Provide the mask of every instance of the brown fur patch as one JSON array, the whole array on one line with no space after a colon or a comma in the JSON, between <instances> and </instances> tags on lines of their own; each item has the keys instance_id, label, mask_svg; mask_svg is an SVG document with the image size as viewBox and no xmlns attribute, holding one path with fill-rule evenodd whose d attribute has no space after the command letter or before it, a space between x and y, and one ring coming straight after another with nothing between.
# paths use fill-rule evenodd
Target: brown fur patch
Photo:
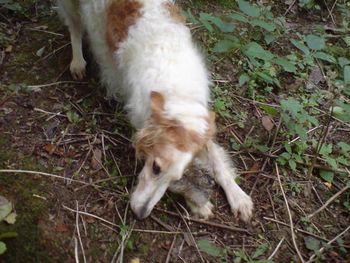
<instances>
[{"instance_id":1,"label":"brown fur patch","mask_svg":"<svg viewBox=\"0 0 350 263\"><path fill-rule=\"evenodd\" d=\"M140 10L142 6L138 1L134 0L117 0L112 2L109 6L107 10L107 27L106 36L109 47L113 52L118 48L118 44L122 41L127 37L129 27L135 24L137 20L141 15Z\"/></svg>"},{"instance_id":2,"label":"brown fur patch","mask_svg":"<svg viewBox=\"0 0 350 263\"><path fill-rule=\"evenodd\" d=\"M177 120L168 118L163 114L164 104L164 98L160 93L152 92L151 97L151 103L152 115L147 126L136 134L135 141L135 147L138 155L143 154L147 155L152 154L158 156L163 156L162 152L167 145L174 145L178 150L186 152L191 152L195 154L203 148L206 144L214 135L216 130L215 127L215 115L212 111L207 118L209 130L203 136L194 131L188 130Z\"/></svg>"},{"instance_id":3,"label":"brown fur patch","mask_svg":"<svg viewBox=\"0 0 350 263\"><path fill-rule=\"evenodd\" d=\"M178 6L173 3L168 2L163 4L169 13L170 17L177 23L185 24L186 22L186 18L182 15L181 11Z\"/></svg>"}]
</instances>

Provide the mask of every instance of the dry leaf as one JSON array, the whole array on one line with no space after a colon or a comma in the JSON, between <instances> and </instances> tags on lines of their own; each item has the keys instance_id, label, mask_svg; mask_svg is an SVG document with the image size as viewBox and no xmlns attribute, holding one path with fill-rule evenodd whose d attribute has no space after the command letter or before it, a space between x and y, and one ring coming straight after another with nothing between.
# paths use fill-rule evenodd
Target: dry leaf
<instances>
[{"instance_id":1,"label":"dry leaf","mask_svg":"<svg viewBox=\"0 0 350 263\"><path fill-rule=\"evenodd\" d=\"M91 164L92 168L96 170L101 168L102 160L101 162L102 156L102 151L100 149L96 148L95 148L93 152L93 156L91 162Z\"/></svg>"},{"instance_id":2,"label":"dry leaf","mask_svg":"<svg viewBox=\"0 0 350 263\"><path fill-rule=\"evenodd\" d=\"M65 224L61 223L62 224L57 224L55 228L55 231L58 232L69 232L69 228Z\"/></svg>"},{"instance_id":3,"label":"dry leaf","mask_svg":"<svg viewBox=\"0 0 350 263\"><path fill-rule=\"evenodd\" d=\"M63 156L64 154L64 152L62 148L58 148L56 145L52 144L47 144L44 148L46 152L50 154L50 155L55 154L59 156Z\"/></svg>"},{"instance_id":4,"label":"dry leaf","mask_svg":"<svg viewBox=\"0 0 350 263\"><path fill-rule=\"evenodd\" d=\"M140 263L140 259L138 258L135 258L131 259L130 263Z\"/></svg>"},{"instance_id":5,"label":"dry leaf","mask_svg":"<svg viewBox=\"0 0 350 263\"><path fill-rule=\"evenodd\" d=\"M324 185L330 189L332 187L332 183L328 182L324 182Z\"/></svg>"},{"instance_id":6,"label":"dry leaf","mask_svg":"<svg viewBox=\"0 0 350 263\"><path fill-rule=\"evenodd\" d=\"M44 148L46 152L48 152L51 156L53 154L56 149L56 146L52 144L47 144Z\"/></svg>"},{"instance_id":7,"label":"dry leaf","mask_svg":"<svg viewBox=\"0 0 350 263\"><path fill-rule=\"evenodd\" d=\"M11 45L9 45L5 50L6 53L11 53L13 49L13 46Z\"/></svg>"},{"instance_id":8,"label":"dry leaf","mask_svg":"<svg viewBox=\"0 0 350 263\"><path fill-rule=\"evenodd\" d=\"M262 124L267 131L271 131L273 129L274 125L273 120L268 116L263 116L262 119Z\"/></svg>"},{"instance_id":9,"label":"dry leaf","mask_svg":"<svg viewBox=\"0 0 350 263\"><path fill-rule=\"evenodd\" d=\"M260 171L261 167L261 163L259 162L255 162L249 170L250 171L245 172L245 177L249 177L255 175L256 175L256 171Z\"/></svg>"}]
</instances>

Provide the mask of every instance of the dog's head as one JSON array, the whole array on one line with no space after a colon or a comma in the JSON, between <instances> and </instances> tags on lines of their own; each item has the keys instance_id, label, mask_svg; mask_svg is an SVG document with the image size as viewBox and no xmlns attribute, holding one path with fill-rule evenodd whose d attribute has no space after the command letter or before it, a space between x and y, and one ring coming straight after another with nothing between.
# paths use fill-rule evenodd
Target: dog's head
<instances>
[{"instance_id":1,"label":"dog's head","mask_svg":"<svg viewBox=\"0 0 350 263\"><path fill-rule=\"evenodd\" d=\"M138 177L138 183L131 197L131 208L139 219L146 218L151 212L154 207L164 194L171 182L181 179L186 168L191 162L198 152L202 150L215 133L215 116L211 111L205 119L208 125L207 133L200 135L194 131L185 129L179 120L173 119L166 116L164 112L164 97L159 92L151 92L151 116L146 126L137 133L134 140L137 156L145 159L144 167Z\"/></svg>"}]
</instances>

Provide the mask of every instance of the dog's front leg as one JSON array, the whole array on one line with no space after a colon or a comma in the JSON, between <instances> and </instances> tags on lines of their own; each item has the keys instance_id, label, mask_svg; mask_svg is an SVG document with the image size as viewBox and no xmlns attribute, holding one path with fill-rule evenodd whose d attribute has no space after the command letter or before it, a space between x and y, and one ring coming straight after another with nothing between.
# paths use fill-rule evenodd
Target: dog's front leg
<instances>
[{"instance_id":1,"label":"dog's front leg","mask_svg":"<svg viewBox=\"0 0 350 263\"><path fill-rule=\"evenodd\" d=\"M228 155L224 149L214 142L210 141L207 145L206 149L201 152L197 157L199 164L209 171L214 178L217 183L224 189L226 195L232 211L236 217L239 213L241 219L245 221L249 220L252 214L253 207L253 203L250 197L239 187L235 181L235 179L237 176L235 169Z\"/></svg>"},{"instance_id":2,"label":"dog's front leg","mask_svg":"<svg viewBox=\"0 0 350 263\"><path fill-rule=\"evenodd\" d=\"M75 80L81 80L85 76L85 72L86 62L83 56L82 45L83 30L82 19L80 14L79 5L79 0L58 0L60 14L61 13L69 29L72 49L72 60L70 64L70 69L72 76Z\"/></svg>"}]
</instances>

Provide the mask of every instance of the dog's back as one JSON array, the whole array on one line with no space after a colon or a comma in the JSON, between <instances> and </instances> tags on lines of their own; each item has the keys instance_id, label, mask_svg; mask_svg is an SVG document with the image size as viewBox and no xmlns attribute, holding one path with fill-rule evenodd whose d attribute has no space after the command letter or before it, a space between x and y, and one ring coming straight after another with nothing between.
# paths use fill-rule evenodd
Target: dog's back
<instances>
[{"instance_id":1,"label":"dog's back","mask_svg":"<svg viewBox=\"0 0 350 263\"><path fill-rule=\"evenodd\" d=\"M205 67L197 50L192 41L190 31L185 25L184 20L172 1L156 0L114 0L112 1L83 1L81 5L83 20L87 30L95 57L101 68L102 81L106 84L109 96L123 96L126 101L126 105L132 124L136 127L141 127L149 115L149 95L151 90L162 92L169 106L169 115L175 117L182 114L188 115L195 110L197 115L207 115L207 105L209 98L209 83ZM177 108L178 102L183 102ZM188 122L194 122L190 117ZM198 127L199 123L193 123Z\"/></svg>"}]
</instances>

